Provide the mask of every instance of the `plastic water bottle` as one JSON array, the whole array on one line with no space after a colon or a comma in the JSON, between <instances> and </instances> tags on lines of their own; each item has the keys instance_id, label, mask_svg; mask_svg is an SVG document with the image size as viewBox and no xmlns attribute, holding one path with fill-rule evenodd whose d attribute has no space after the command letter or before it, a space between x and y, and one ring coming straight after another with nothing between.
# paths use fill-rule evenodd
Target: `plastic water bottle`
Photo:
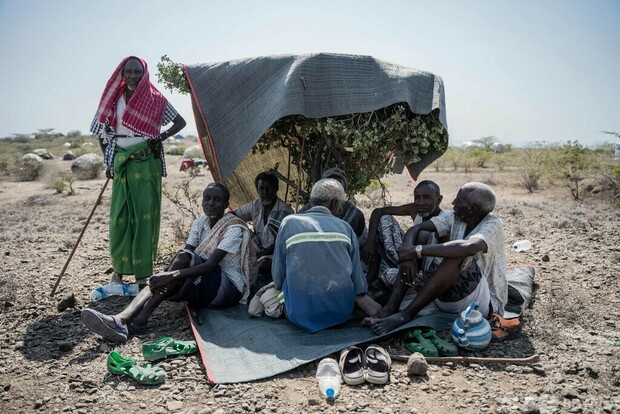
<instances>
[{"instance_id":1,"label":"plastic water bottle","mask_svg":"<svg viewBox=\"0 0 620 414\"><path fill-rule=\"evenodd\" d=\"M520 252L525 251L531 248L532 247L532 243L528 240L522 240L514 243L513 248L515 252Z\"/></svg>"},{"instance_id":2,"label":"plastic water bottle","mask_svg":"<svg viewBox=\"0 0 620 414\"><path fill-rule=\"evenodd\" d=\"M324 358L319 363L317 369L316 376L322 397L333 400L337 397L340 391L342 378L338 363L333 358Z\"/></svg>"},{"instance_id":3,"label":"plastic water bottle","mask_svg":"<svg viewBox=\"0 0 620 414\"><path fill-rule=\"evenodd\" d=\"M90 294L92 301L99 301L109 296L136 296L139 291L139 287L137 283L133 284L124 284L110 283L105 285L98 287L92 290Z\"/></svg>"}]
</instances>

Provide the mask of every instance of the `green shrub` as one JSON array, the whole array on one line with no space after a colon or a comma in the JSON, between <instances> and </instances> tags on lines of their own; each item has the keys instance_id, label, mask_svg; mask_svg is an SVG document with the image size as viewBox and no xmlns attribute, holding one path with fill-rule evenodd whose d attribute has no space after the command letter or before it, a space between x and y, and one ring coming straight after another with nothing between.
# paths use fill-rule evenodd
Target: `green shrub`
<instances>
[{"instance_id":1,"label":"green shrub","mask_svg":"<svg viewBox=\"0 0 620 414\"><path fill-rule=\"evenodd\" d=\"M520 152L519 161L519 167L520 183L531 193L539 188L540 181L544 174L544 161L549 151L550 150L542 148L539 146L524 149Z\"/></svg>"},{"instance_id":2,"label":"green shrub","mask_svg":"<svg viewBox=\"0 0 620 414\"><path fill-rule=\"evenodd\" d=\"M73 181L73 176L63 176L61 177L57 177L52 180L51 186L58 194L62 194L66 191L67 195L71 195L75 192L72 187Z\"/></svg>"}]
</instances>

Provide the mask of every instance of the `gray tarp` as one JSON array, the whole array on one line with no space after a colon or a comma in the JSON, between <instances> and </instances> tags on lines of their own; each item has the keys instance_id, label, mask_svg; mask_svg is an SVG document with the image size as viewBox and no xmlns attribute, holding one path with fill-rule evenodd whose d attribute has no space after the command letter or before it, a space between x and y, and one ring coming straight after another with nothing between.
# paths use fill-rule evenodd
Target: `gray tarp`
<instances>
[{"instance_id":1,"label":"gray tarp","mask_svg":"<svg viewBox=\"0 0 620 414\"><path fill-rule=\"evenodd\" d=\"M397 331L416 326L429 326L441 331L448 328L455 319L455 315L440 313L418 317L387 335L377 336L367 327L361 326L360 321L350 321L337 327L324 330L311 334L298 329L285 319L253 318L248 316L247 305L239 305L225 309L200 309L202 323L198 324L196 318L190 315L190 321L209 381L213 383L232 383L249 381L271 377L331 354L352 345L371 342L376 343L382 342L393 335ZM509 294L506 317L522 316L532 297L535 269L530 266L517 266L507 269L506 275L509 285ZM514 357L519 356L526 349L514 349Z\"/></svg>"},{"instance_id":2,"label":"gray tarp","mask_svg":"<svg viewBox=\"0 0 620 414\"><path fill-rule=\"evenodd\" d=\"M229 183L233 195L241 191L244 199L256 198L253 186L254 173L264 167L255 159L249 166L239 166L265 131L277 120L288 115L300 114L310 118L328 117L377 110L399 102L407 102L412 112L425 115L438 108L440 121L447 129L443 80L431 73L408 68L379 60L369 56L344 55L321 53L319 54L271 56L243 59L220 63L213 63L185 66L186 74L190 83L195 119L205 154L215 180ZM443 152L428 153L420 163L408 167L410 172L415 177ZM287 164L286 151L269 159L267 164L277 161Z\"/></svg>"}]
</instances>

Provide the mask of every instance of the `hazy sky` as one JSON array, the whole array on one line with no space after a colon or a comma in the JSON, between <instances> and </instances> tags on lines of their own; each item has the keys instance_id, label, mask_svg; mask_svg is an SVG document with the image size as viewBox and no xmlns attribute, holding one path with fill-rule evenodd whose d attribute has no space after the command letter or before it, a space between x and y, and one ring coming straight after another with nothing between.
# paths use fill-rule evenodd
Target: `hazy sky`
<instances>
[{"instance_id":1,"label":"hazy sky","mask_svg":"<svg viewBox=\"0 0 620 414\"><path fill-rule=\"evenodd\" d=\"M204 63L275 54L326 52L368 55L405 66L432 72L444 78L448 125L452 145L493 134L505 143L520 144L534 141L563 142L576 139L587 145L618 141L600 130L620 131L620 0L549 1L389 1L263 1L65 0L0 0L0 137L51 127L63 133L73 130L87 132L105 83L122 58L134 54L147 59L152 80L189 123L183 133L196 133L189 97L171 93L156 83L156 64L164 53L179 63Z\"/></svg>"}]
</instances>

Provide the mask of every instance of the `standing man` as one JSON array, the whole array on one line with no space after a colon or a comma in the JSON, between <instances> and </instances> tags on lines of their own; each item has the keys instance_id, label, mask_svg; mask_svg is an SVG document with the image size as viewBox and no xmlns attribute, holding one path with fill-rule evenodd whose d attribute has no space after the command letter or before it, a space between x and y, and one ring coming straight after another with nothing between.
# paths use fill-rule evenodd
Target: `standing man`
<instances>
[{"instance_id":1,"label":"standing man","mask_svg":"<svg viewBox=\"0 0 620 414\"><path fill-rule=\"evenodd\" d=\"M153 263L156 257L159 237L161 208L161 181L166 175L165 159L162 142L180 131L187 123L150 81L146 62L139 57L130 56L122 60L108 81L103 93L90 129L93 134L99 136L106 166L106 177L113 178L109 228L109 248L113 272L112 283L122 283L122 275L134 275L138 283L145 285L148 277L153 273ZM167 130L161 132L161 127L173 123Z\"/></svg>"},{"instance_id":2,"label":"standing man","mask_svg":"<svg viewBox=\"0 0 620 414\"><path fill-rule=\"evenodd\" d=\"M255 177L255 186L259 195L259 199L244 205L236 209L233 213L246 222L252 221L255 235L253 240L258 260L258 274L271 275L271 266L275 240L280 223L284 217L293 213L293 209L277 196L279 185L279 180L275 174L267 172L262 172Z\"/></svg>"},{"instance_id":3,"label":"standing man","mask_svg":"<svg viewBox=\"0 0 620 414\"><path fill-rule=\"evenodd\" d=\"M272 269L273 280L277 289L283 292L286 316L295 325L309 332L314 332L337 325L350 319L356 304L368 315L373 315L380 307L365 295L367 287L365 278L361 270L357 237L350 225L336 217L341 213L345 197L344 189L335 179L323 179L314 184L310 197L311 208L303 213L287 216L282 222L276 241Z\"/></svg>"}]
</instances>

